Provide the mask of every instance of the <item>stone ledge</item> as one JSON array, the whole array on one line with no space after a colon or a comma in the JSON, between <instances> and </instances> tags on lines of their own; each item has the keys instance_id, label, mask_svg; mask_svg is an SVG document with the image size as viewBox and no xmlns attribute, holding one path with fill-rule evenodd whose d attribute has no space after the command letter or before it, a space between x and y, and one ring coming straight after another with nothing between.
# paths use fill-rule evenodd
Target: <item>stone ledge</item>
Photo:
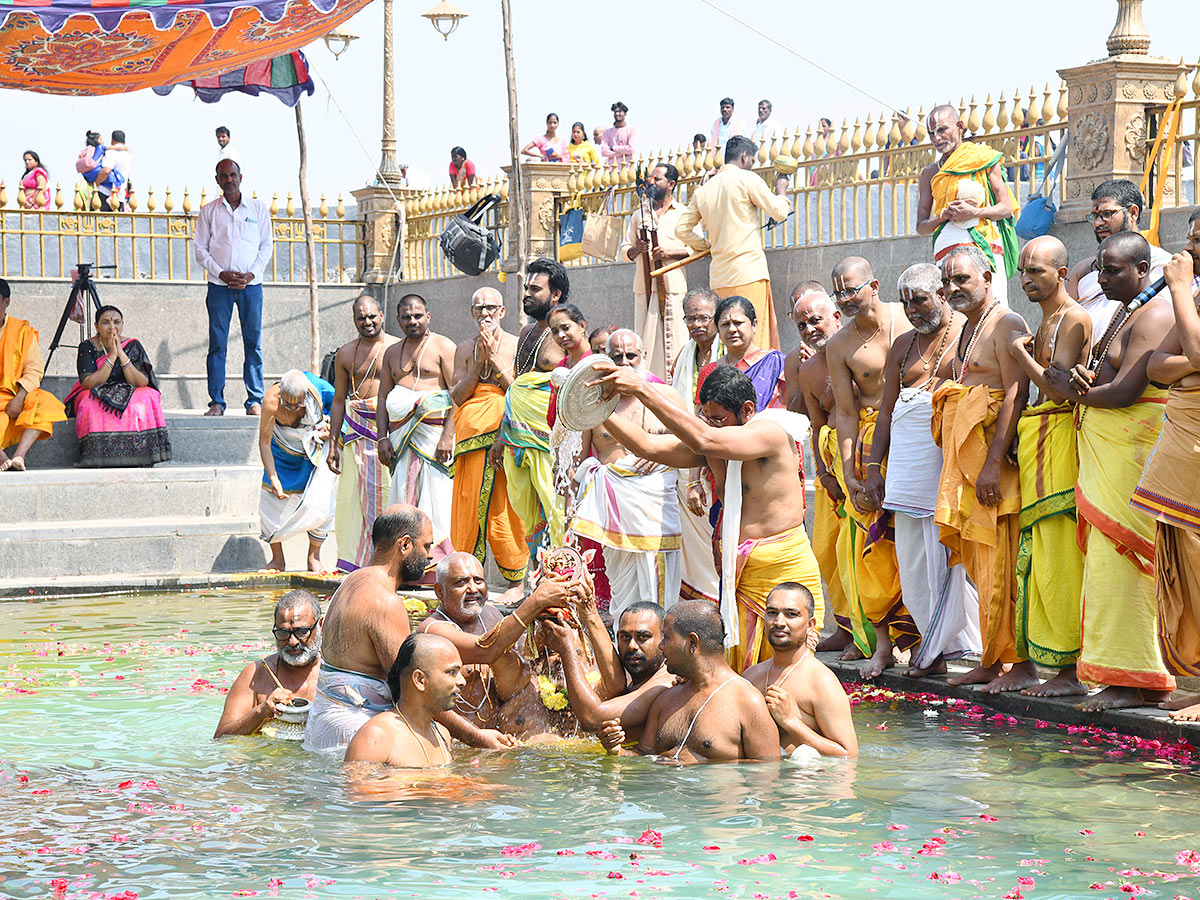
<instances>
[{"instance_id":1,"label":"stone ledge","mask_svg":"<svg viewBox=\"0 0 1200 900\"><path fill-rule=\"evenodd\" d=\"M952 697L992 708L1007 715L1077 726L1094 726L1144 738L1171 741L1183 738L1200 747L1200 723L1178 723L1170 719L1167 712L1153 707L1105 711L1101 713L1085 713L1074 707L1083 697L1057 698L1029 697L1019 693L986 694L977 686L951 686L946 681L946 676L931 676L918 679L905 677L891 670L868 682L859 675L860 662L840 662L834 652L817 654L819 658L834 671L843 682L873 685L893 690ZM966 666L950 663L951 674L967 670Z\"/></svg>"},{"instance_id":2,"label":"stone ledge","mask_svg":"<svg viewBox=\"0 0 1200 900\"><path fill-rule=\"evenodd\" d=\"M257 535L259 531L258 515L246 516L202 517L167 520L160 518L119 519L99 519L80 521L21 523L15 528L0 534L0 546L45 541L72 541L111 540L124 538L189 536L217 534L226 535Z\"/></svg>"}]
</instances>

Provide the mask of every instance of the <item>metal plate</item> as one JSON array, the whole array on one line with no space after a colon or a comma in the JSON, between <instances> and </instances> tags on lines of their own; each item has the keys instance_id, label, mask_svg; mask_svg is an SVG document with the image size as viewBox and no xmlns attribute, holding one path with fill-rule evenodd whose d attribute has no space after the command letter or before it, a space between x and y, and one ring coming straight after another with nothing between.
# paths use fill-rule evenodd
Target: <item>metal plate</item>
<instances>
[{"instance_id":1,"label":"metal plate","mask_svg":"<svg viewBox=\"0 0 1200 900\"><path fill-rule=\"evenodd\" d=\"M583 431L598 426L611 416L617 407L619 396L615 395L607 400L601 399L602 386L587 384L598 377L594 364L602 360L607 361L607 357L593 355L583 359L570 370L558 392L557 399L557 416L565 428L575 431Z\"/></svg>"}]
</instances>

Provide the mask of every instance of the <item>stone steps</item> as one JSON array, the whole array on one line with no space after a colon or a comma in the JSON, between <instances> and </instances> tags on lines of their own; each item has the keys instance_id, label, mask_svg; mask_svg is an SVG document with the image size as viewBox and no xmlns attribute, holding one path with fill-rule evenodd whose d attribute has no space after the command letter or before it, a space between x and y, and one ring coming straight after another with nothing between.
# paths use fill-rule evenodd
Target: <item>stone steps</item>
<instances>
[{"instance_id":1,"label":"stone steps","mask_svg":"<svg viewBox=\"0 0 1200 900\"><path fill-rule=\"evenodd\" d=\"M163 409L172 446L171 463L155 466L156 471L164 467L182 466L259 464L258 437L259 418L245 415L240 409L231 409L231 413L220 417L204 417L202 410L182 409ZM52 437L36 443L29 455L30 466L40 469L73 467L78 459L78 443L73 420L56 424ZM105 472L123 471L106 468Z\"/></svg>"},{"instance_id":2,"label":"stone steps","mask_svg":"<svg viewBox=\"0 0 1200 900\"><path fill-rule=\"evenodd\" d=\"M164 409L205 411L209 400L206 375L202 371L198 374L163 373L156 370L155 375L158 382ZM244 409L246 394L240 370L228 373L225 390L225 398L227 405L227 416L245 416ZM76 382L75 376L57 375L47 375L40 386L60 398L65 397ZM264 384L268 386L279 381L281 373L264 375Z\"/></svg>"}]
</instances>

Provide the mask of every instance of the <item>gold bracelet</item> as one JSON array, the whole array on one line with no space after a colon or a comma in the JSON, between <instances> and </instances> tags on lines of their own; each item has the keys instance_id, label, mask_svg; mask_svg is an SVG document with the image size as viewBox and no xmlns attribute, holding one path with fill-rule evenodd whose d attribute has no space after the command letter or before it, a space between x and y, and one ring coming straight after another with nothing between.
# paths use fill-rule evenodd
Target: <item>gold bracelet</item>
<instances>
[{"instance_id":1,"label":"gold bracelet","mask_svg":"<svg viewBox=\"0 0 1200 900\"><path fill-rule=\"evenodd\" d=\"M528 624L523 621L519 615L518 611L514 610L511 614L522 627L523 630L529 628Z\"/></svg>"},{"instance_id":2,"label":"gold bracelet","mask_svg":"<svg viewBox=\"0 0 1200 900\"><path fill-rule=\"evenodd\" d=\"M868 462L867 466L868 470L871 466L876 466L881 468L882 464L881 462L873 461L872 462Z\"/></svg>"},{"instance_id":3,"label":"gold bracelet","mask_svg":"<svg viewBox=\"0 0 1200 900\"><path fill-rule=\"evenodd\" d=\"M686 484L686 488L690 489L691 488L697 486L701 486L704 482L701 480L694 480L696 481L691 481Z\"/></svg>"}]
</instances>

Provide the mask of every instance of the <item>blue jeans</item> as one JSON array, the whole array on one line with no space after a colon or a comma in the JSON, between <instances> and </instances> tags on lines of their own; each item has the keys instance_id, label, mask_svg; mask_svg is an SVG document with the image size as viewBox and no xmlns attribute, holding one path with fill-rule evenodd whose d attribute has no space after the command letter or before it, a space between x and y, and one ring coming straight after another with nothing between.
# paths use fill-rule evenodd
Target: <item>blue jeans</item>
<instances>
[{"instance_id":1,"label":"blue jeans","mask_svg":"<svg viewBox=\"0 0 1200 900\"><path fill-rule=\"evenodd\" d=\"M242 290L235 290L223 285L209 283L206 301L209 317L209 340L206 364L208 389L211 403L225 409L224 395L227 346L231 316L236 304L238 311L244 351L243 377L247 393L246 407L263 402L264 384L261 343L262 321L262 284L253 284Z\"/></svg>"}]
</instances>

